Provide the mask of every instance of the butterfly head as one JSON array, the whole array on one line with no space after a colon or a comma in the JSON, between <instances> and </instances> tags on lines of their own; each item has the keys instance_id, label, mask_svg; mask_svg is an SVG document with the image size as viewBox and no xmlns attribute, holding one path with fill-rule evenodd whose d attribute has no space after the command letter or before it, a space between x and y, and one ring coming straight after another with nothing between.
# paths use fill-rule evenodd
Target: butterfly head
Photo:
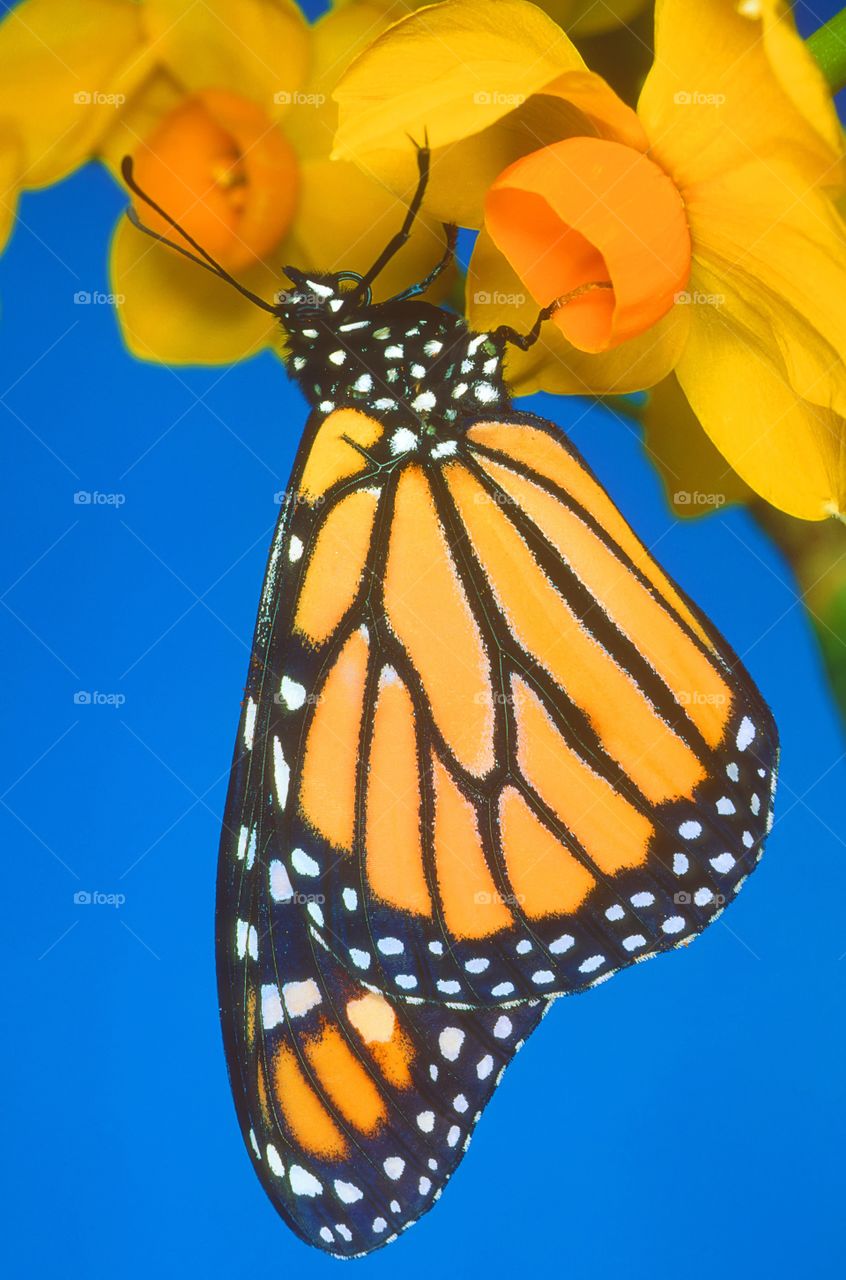
<instances>
[{"instance_id":1,"label":"butterfly head","mask_svg":"<svg viewBox=\"0 0 846 1280\"><path fill-rule=\"evenodd\" d=\"M369 286L362 287L362 276L350 271L331 273L307 273L292 267L285 267L283 271L291 286L278 292L276 311L283 326L289 334L297 334L318 326L322 329L334 327L336 320L347 319L370 306L371 292Z\"/></svg>"}]
</instances>

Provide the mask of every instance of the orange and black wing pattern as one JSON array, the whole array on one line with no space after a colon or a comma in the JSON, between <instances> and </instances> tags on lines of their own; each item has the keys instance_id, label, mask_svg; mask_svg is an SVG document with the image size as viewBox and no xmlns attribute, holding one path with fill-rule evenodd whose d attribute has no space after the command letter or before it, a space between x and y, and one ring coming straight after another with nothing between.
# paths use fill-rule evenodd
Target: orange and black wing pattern
<instances>
[{"instance_id":1,"label":"orange and black wing pattern","mask_svg":"<svg viewBox=\"0 0 846 1280\"><path fill-rule=\"evenodd\" d=\"M576 991L631 963L689 940L711 921L757 863L770 815L777 746L772 717L735 655L650 557L586 467L552 427L528 415L475 423L449 441L388 432L374 417L347 409L328 416L305 454L288 536L297 558L267 656L274 699L267 749L289 838L284 864L297 893L322 895L310 914L315 932L343 966L386 992L472 1007Z\"/></svg>"},{"instance_id":2,"label":"orange and black wing pattern","mask_svg":"<svg viewBox=\"0 0 846 1280\"><path fill-rule=\"evenodd\" d=\"M712 626L660 569L575 452L542 420L510 411L432 435L403 426L393 430L368 412L342 408L310 422L268 563L221 853L218 898L218 969L230 1071L244 1133L267 1191L297 1231L317 1246L347 1255L379 1247L427 1208L456 1163L497 1077L553 997L583 990L635 962L688 942L713 921L756 866L771 819L778 742L770 713L738 660Z\"/></svg>"},{"instance_id":3,"label":"orange and black wing pattern","mask_svg":"<svg viewBox=\"0 0 846 1280\"><path fill-rule=\"evenodd\" d=\"M285 869L289 846L274 787L258 744L266 737L268 704L247 703L240 731L222 843L218 887L218 974L226 1054L240 1125L252 1163L270 1199L294 1231L306 1241L338 1257L355 1257L388 1244L433 1206L466 1151L475 1125L511 1059L546 1012L549 1001L535 1000L509 1010L460 1011L433 1005L400 1004L348 972L319 942L310 911L324 900L318 890L297 894ZM261 676L253 675L253 693L260 693Z\"/></svg>"}]
</instances>

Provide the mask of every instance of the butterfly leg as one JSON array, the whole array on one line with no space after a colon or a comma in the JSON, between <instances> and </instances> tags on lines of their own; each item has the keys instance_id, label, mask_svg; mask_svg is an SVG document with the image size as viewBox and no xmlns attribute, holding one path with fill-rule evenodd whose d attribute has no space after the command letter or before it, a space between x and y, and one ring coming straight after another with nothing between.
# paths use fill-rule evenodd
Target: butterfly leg
<instances>
[{"instance_id":1,"label":"butterfly leg","mask_svg":"<svg viewBox=\"0 0 846 1280\"><path fill-rule=\"evenodd\" d=\"M390 299L391 302L400 302L424 293L454 260L458 229L455 224L443 224L446 237L446 246L443 256L424 279L411 286L406 290Z\"/></svg>"},{"instance_id":2,"label":"butterfly leg","mask_svg":"<svg viewBox=\"0 0 846 1280\"><path fill-rule=\"evenodd\" d=\"M543 325L557 310L585 294L598 289L612 289L610 282L589 282L574 289L542 308L531 330L524 335L507 325L500 325L491 336L505 344L513 345L524 351L528 350L538 341Z\"/></svg>"},{"instance_id":3,"label":"butterfly leg","mask_svg":"<svg viewBox=\"0 0 846 1280\"><path fill-rule=\"evenodd\" d=\"M430 150L427 143L417 148L418 162L418 183L413 197L409 205L402 227L392 238L373 264L364 275L354 292L356 296L364 293L390 261L409 239L413 225L420 211L429 179L430 163Z\"/></svg>"}]
</instances>

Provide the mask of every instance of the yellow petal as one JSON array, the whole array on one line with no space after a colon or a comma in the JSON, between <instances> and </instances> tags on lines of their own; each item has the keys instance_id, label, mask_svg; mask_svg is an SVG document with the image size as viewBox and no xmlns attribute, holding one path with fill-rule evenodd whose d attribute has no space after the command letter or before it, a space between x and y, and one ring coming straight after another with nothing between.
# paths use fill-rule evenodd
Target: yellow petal
<instances>
[{"instance_id":1,"label":"yellow petal","mask_svg":"<svg viewBox=\"0 0 846 1280\"><path fill-rule=\"evenodd\" d=\"M842 181L842 149L830 109L827 123L819 117L822 111L819 73L812 69L810 56L785 28L764 40L763 11L772 11L773 0L747 0L738 4L727 0L658 0L656 7L656 56L637 108L652 141L652 153L682 187L721 178L729 171L742 168L749 160L790 155L792 165L809 181L836 183ZM779 76L802 69L788 92ZM806 110L800 112L793 103L800 95Z\"/></svg>"},{"instance_id":2,"label":"yellow petal","mask_svg":"<svg viewBox=\"0 0 846 1280\"><path fill-rule=\"evenodd\" d=\"M17 205L18 191L23 158L22 144L15 130L7 123L0 123L0 253L4 249L14 225Z\"/></svg>"},{"instance_id":3,"label":"yellow petal","mask_svg":"<svg viewBox=\"0 0 846 1280\"><path fill-rule=\"evenodd\" d=\"M551 19L525 0L504 0L492 6L487 0L448 0L407 17L374 42L346 73L334 95L340 106L340 123L336 140L336 153L344 158L365 157L382 150L407 151L409 135L422 142L426 133L433 148L439 148L486 128L564 72L584 69L584 63L573 45Z\"/></svg>"},{"instance_id":4,"label":"yellow petal","mask_svg":"<svg viewBox=\"0 0 846 1280\"><path fill-rule=\"evenodd\" d=\"M307 75L309 56L309 28L294 0L204 0L144 0L145 25L161 61L187 90L226 89L256 101L269 115L280 117L290 108L295 92L300 89Z\"/></svg>"},{"instance_id":5,"label":"yellow petal","mask_svg":"<svg viewBox=\"0 0 846 1280\"><path fill-rule=\"evenodd\" d=\"M307 269L366 271L401 225L408 207L379 183L372 181L353 165L341 161L313 160L303 164L300 206L296 227L296 239L302 257L286 259L293 265ZM388 297L424 277L443 254L445 241L442 225L424 217L417 220L409 241L379 277L374 289L376 299ZM446 272L433 296L442 297L448 291L452 277Z\"/></svg>"},{"instance_id":6,"label":"yellow petal","mask_svg":"<svg viewBox=\"0 0 846 1280\"><path fill-rule=\"evenodd\" d=\"M116 228L111 251L111 288L120 300L117 311L123 335L130 351L139 358L171 364L223 364L245 359L274 341L279 328L274 319L207 272L146 237L122 218ZM271 301L282 279L265 266L258 266L241 277L250 289Z\"/></svg>"},{"instance_id":7,"label":"yellow petal","mask_svg":"<svg viewBox=\"0 0 846 1280\"><path fill-rule=\"evenodd\" d=\"M555 324L545 324L541 340L526 353L509 347L507 375L515 394L526 395L541 390L566 394L622 394L652 386L669 374L684 348L690 318L689 307L677 306L647 332L605 353L588 354L571 347ZM484 230L477 239L468 274L467 291L467 312L472 328L485 333L504 323L522 333L531 330L539 309L501 253L496 248Z\"/></svg>"},{"instance_id":8,"label":"yellow petal","mask_svg":"<svg viewBox=\"0 0 846 1280\"><path fill-rule=\"evenodd\" d=\"M729 174L718 184L706 184L688 194L688 211L694 234L694 256L710 275L712 292L729 294L732 316L762 343L775 342L795 393L806 399L846 414L846 328L843 309L846 296L846 224L833 202L824 193L810 188L787 164L771 160L750 162L743 173Z\"/></svg>"},{"instance_id":9,"label":"yellow petal","mask_svg":"<svg viewBox=\"0 0 846 1280\"><path fill-rule=\"evenodd\" d=\"M310 158L327 157L331 151L337 126L338 109L332 95L337 82L350 64L388 25L408 13L408 5L394 6L374 0L362 2L355 1L334 6L313 25L311 32L311 58L309 74L295 105L285 118L286 131L300 154Z\"/></svg>"},{"instance_id":10,"label":"yellow petal","mask_svg":"<svg viewBox=\"0 0 846 1280\"><path fill-rule=\"evenodd\" d=\"M738 474L760 495L787 513L811 521L846 510L846 420L833 409L810 402L796 393L775 332L768 330L768 311L755 311L748 297L742 300L731 292L720 293L726 287L723 275L707 270L699 263L692 278L693 301L688 342L676 370L681 387L708 436Z\"/></svg>"},{"instance_id":11,"label":"yellow petal","mask_svg":"<svg viewBox=\"0 0 846 1280\"><path fill-rule=\"evenodd\" d=\"M4 68L0 88L0 117L15 121L25 153L21 184L30 189L58 181L91 156L101 136L113 125L117 113L149 71L139 7L128 0L24 0L0 23L0 62Z\"/></svg>"},{"instance_id":12,"label":"yellow petal","mask_svg":"<svg viewBox=\"0 0 846 1280\"><path fill-rule=\"evenodd\" d=\"M838 118L830 88L818 64L810 54L803 40L798 36L792 12L786 0L761 0L764 47L771 66L783 90L788 94L797 110L801 112L835 155L840 155L843 149L842 126Z\"/></svg>"},{"instance_id":13,"label":"yellow petal","mask_svg":"<svg viewBox=\"0 0 846 1280\"><path fill-rule=\"evenodd\" d=\"M686 399L675 376L671 375L651 390L642 418L644 427L644 446L662 481L668 502L676 516L683 518L699 517L748 500L753 492L732 469L704 431Z\"/></svg>"}]
</instances>

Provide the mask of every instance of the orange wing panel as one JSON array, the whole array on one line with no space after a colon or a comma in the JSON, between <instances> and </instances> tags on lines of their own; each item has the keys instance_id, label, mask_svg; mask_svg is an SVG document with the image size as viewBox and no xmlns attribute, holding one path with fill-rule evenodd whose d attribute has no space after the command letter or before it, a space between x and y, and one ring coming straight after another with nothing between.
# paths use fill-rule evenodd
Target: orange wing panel
<instances>
[{"instance_id":1,"label":"orange wing panel","mask_svg":"<svg viewBox=\"0 0 846 1280\"><path fill-rule=\"evenodd\" d=\"M294 620L294 629L316 647L331 637L337 625L353 601L360 584L370 543L378 498L375 492L359 489L341 499L328 513L320 529L299 595Z\"/></svg>"},{"instance_id":2,"label":"orange wing panel","mask_svg":"<svg viewBox=\"0 0 846 1280\"><path fill-rule=\"evenodd\" d=\"M326 1023L317 1037L306 1042L305 1047L306 1056L320 1085L336 1109L351 1124L362 1133L373 1134L387 1119L387 1108L374 1081L356 1056L337 1026Z\"/></svg>"},{"instance_id":3,"label":"orange wing panel","mask_svg":"<svg viewBox=\"0 0 846 1280\"><path fill-rule=\"evenodd\" d=\"M385 605L390 625L404 646L425 687L433 718L458 761L477 776L487 772L494 764L493 735L493 700L489 661L436 512L431 490L420 468L408 466L399 481L384 584Z\"/></svg>"},{"instance_id":4,"label":"orange wing panel","mask_svg":"<svg viewBox=\"0 0 846 1280\"><path fill-rule=\"evenodd\" d=\"M308 732L303 760L299 802L302 814L311 827L322 835L336 848L351 851L353 846L357 767L369 644L363 630L359 629L349 637L324 681Z\"/></svg>"},{"instance_id":5,"label":"orange wing panel","mask_svg":"<svg viewBox=\"0 0 846 1280\"><path fill-rule=\"evenodd\" d=\"M523 681L515 677L512 681L518 731L518 763L526 780L573 834L599 868L608 874L639 865L645 861L653 830L652 823L602 778L595 774L567 744L552 724L539 700Z\"/></svg>"},{"instance_id":6,"label":"orange wing panel","mask_svg":"<svg viewBox=\"0 0 846 1280\"><path fill-rule=\"evenodd\" d=\"M672 691L712 748L721 741L731 710L732 692L715 665L698 649L675 619L577 515L547 492L506 467L480 457L480 465L535 523L616 624L637 646Z\"/></svg>"},{"instance_id":7,"label":"orange wing panel","mask_svg":"<svg viewBox=\"0 0 846 1280\"><path fill-rule=\"evenodd\" d=\"M589 718L607 751L654 804L690 792L704 777L703 765L685 743L663 722L633 680L593 638L550 583L513 524L465 468L456 464L445 469L446 478L479 559L516 640L535 657Z\"/></svg>"},{"instance_id":8,"label":"orange wing panel","mask_svg":"<svg viewBox=\"0 0 846 1280\"><path fill-rule=\"evenodd\" d=\"M319 501L334 484L364 472L369 463L361 451L372 448L382 436L385 428L379 421L357 410L341 409L330 414L321 425L312 444L299 484L299 496L312 503Z\"/></svg>"},{"instance_id":9,"label":"orange wing panel","mask_svg":"<svg viewBox=\"0 0 846 1280\"><path fill-rule=\"evenodd\" d=\"M531 919L555 914L568 915L578 908L596 882L591 874L536 817L520 794L509 785L502 792L499 808L503 854L510 882L522 911Z\"/></svg>"},{"instance_id":10,"label":"orange wing panel","mask_svg":"<svg viewBox=\"0 0 846 1280\"><path fill-rule=\"evenodd\" d=\"M273 1061L273 1085L275 1101L295 1141L310 1154L331 1159L341 1159L349 1155L349 1148L344 1136L308 1081L299 1064L295 1052L285 1044L281 1044L275 1054Z\"/></svg>"},{"instance_id":11,"label":"orange wing panel","mask_svg":"<svg viewBox=\"0 0 846 1280\"><path fill-rule=\"evenodd\" d=\"M433 757L435 802L434 842L436 871L446 924L455 937L462 939L481 938L512 926L512 916L502 901L486 863L474 807L461 793L445 768Z\"/></svg>"},{"instance_id":12,"label":"orange wing panel","mask_svg":"<svg viewBox=\"0 0 846 1280\"><path fill-rule=\"evenodd\" d=\"M472 427L468 433L468 440L500 451L567 491L606 531L704 643L713 651L713 643L672 584L641 543L607 495L579 461L546 433L529 425L483 423Z\"/></svg>"},{"instance_id":13,"label":"orange wing panel","mask_svg":"<svg viewBox=\"0 0 846 1280\"><path fill-rule=\"evenodd\" d=\"M385 668L382 673L375 711L367 781L365 859L368 880L375 896L398 908L423 916L431 916L431 902L423 865L422 834L420 828L420 783L418 749L412 702L408 690L391 668Z\"/></svg>"}]
</instances>

